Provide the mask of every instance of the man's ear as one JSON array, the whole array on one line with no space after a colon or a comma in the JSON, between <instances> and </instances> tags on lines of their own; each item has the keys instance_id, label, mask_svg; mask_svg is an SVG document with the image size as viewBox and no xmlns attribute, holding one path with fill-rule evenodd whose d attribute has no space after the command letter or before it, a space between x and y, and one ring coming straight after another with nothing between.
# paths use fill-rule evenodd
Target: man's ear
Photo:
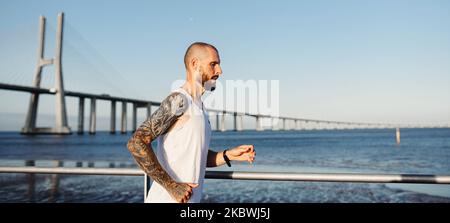
<instances>
[{"instance_id":1,"label":"man's ear","mask_svg":"<svg viewBox=\"0 0 450 223\"><path fill-rule=\"evenodd\" d=\"M194 70L196 70L198 66L199 61L197 57L192 57L190 61L191 68Z\"/></svg>"}]
</instances>

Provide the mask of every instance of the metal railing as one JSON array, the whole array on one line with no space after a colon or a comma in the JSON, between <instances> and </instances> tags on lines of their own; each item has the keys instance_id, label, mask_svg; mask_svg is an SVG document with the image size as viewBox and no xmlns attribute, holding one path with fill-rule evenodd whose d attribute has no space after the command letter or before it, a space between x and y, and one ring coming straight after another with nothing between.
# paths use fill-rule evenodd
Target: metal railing
<instances>
[{"instance_id":1,"label":"metal railing","mask_svg":"<svg viewBox=\"0 0 450 223\"><path fill-rule=\"evenodd\" d=\"M450 175L407 174L373 174L351 173L305 173L283 172L257 172L235 171L206 171L205 178L210 179L223 179L246 180L290 181L302 181L325 182L340 182L363 183L398 183L421 184L450 184ZM144 198L146 197L150 185L149 182L150 179L142 170L134 168L78 168L56 167L0 167L0 173L17 173L40 174L65 174L88 175L106 175L129 176L144 176Z\"/></svg>"}]
</instances>

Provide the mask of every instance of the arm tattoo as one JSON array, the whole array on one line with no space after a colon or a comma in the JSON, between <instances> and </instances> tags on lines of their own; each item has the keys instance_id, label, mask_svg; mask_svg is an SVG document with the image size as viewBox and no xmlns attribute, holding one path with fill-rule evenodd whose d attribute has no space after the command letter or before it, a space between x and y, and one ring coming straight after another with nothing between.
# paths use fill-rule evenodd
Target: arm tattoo
<instances>
[{"instance_id":1,"label":"arm tattoo","mask_svg":"<svg viewBox=\"0 0 450 223\"><path fill-rule=\"evenodd\" d=\"M155 181L167 189L168 188L175 183L159 163L155 154L151 146L151 142L159 136L166 133L170 128L184 112L187 108L187 104L185 96L179 93L172 93L162 102L160 106L135 132L127 144L128 149L141 169Z\"/></svg>"}]
</instances>

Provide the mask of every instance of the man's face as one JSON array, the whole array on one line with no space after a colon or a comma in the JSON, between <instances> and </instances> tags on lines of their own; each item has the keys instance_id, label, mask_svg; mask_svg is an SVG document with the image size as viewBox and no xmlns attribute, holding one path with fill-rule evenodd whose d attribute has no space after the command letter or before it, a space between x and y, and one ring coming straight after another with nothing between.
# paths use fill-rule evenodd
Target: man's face
<instances>
[{"instance_id":1,"label":"man's face","mask_svg":"<svg viewBox=\"0 0 450 223\"><path fill-rule=\"evenodd\" d=\"M208 52L204 58L200 61L199 65L200 73L202 77L202 82L203 86L208 85L210 85L210 89L213 91L215 87L215 83L216 81L222 73L222 70L220 66L220 58L218 54L214 49L208 47L207 52Z\"/></svg>"}]
</instances>

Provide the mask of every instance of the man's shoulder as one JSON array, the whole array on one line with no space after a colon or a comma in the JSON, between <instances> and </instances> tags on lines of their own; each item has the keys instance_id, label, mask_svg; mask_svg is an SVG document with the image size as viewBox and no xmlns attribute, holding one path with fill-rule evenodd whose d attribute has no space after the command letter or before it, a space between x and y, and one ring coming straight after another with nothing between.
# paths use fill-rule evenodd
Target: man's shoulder
<instances>
[{"instance_id":1,"label":"man's shoulder","mask_svg":"<svg viewBox=\"0 0 450 223\"><path fill-rule=\"evenodd\" d=\"M161 106L169 110L173 114L177 116L181 116L187 109L189 105L187 97L182 93L178 91L173 91L162 101Z\"/></svg>"}]
</instances>

